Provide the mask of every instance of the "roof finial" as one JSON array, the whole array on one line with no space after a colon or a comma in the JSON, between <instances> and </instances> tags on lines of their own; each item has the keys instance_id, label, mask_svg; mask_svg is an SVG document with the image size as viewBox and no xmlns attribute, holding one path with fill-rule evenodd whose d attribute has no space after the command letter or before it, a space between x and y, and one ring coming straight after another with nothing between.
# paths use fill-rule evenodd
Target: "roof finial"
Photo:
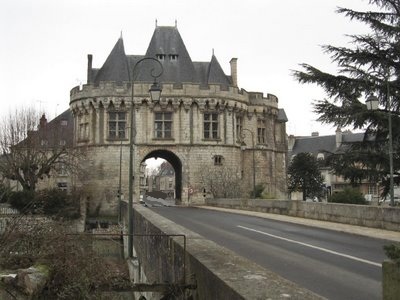
<instances>
[{"instance_id":1,"label":"roof finial","mask_svg":"<svg viewBox=\"0 0 400 300\"><path fill-rule=\"evenodd\" d=\"M214 56L214 48L212 48L212 56Z\"/></svg>"},{"instance_id":2,"label":"roof finial","mask_svg":"<svg viewBox=\"0 0 400 300\"><path fill-rule=\"evenodd\" d=\"M155 20L155 26L157 29L158 26L158 22L156 18Z\"/></svg>"},{"instance_id":3,"label":"roof finial","mask_svg":"<svg viewBox=\"0 0 400 300\"><path fill-rule=\"evenodd\" d=\"M175 18L175 28L177 28L177 20Z\"/></svg>"},{"instance_id":4,"label":"roof finial","mask_svg":"<svg viewBox=\"0 0 400 300\"><path fill-rule=\"evenodd\" d=\"M123 36L122 31L121 29L120 35L120 39L123 39Z\"/></svg>"}]
</instances>

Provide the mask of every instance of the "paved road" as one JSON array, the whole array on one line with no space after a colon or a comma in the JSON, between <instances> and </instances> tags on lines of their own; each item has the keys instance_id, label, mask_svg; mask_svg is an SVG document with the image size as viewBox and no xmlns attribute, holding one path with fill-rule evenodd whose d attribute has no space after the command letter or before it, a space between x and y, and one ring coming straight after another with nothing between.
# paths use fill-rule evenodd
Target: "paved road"
<instances>
[{"instance_id":1,"label":"paved road","mask_svg":"<svg viewBox=\"0 0 400 300\"><path fill-rule=\"evenodd\" d=\"M197 208L177 207L153 207L153 211L217 243L298 284L329 299L381 299L381 263L385 258L382 248L388 241L318 228L256 217Z\"/></svg>"}]
</instances>

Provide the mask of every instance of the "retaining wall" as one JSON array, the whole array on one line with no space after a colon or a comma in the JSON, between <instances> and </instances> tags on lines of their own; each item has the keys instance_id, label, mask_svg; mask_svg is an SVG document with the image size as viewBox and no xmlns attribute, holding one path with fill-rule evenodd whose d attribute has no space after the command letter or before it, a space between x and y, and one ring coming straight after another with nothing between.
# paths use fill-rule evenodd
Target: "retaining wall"
<instances>
[{"instance_id":1,"label":"retaining wall","mask_svg":"<svg viewBox=\"0 0 400 300\"><path fill-rule=\"evenodd\" d=\"M134 233L159 235L182 234L186 235L186 253L184 250L183 237L168 237L163 239L155 237L142 237L134 239L134 244L141 266L146 274L148 282L182 282L185 276L186 283L193 283L194 278L198 288L192 291L192 299L281 299L285 298L296 299L323 299L317 295L269 271L221 246L164 218L152 211L139 205L134 205ZM185 262L186 269L181 268Z\"/></svg>"},{"instance_id":2,"label":"retaining wall","mask_svg":"<svg viewBox=\"0 0 400 300\"><path fill-rule=\"evenodd\" d=\"M400 231L400 207L388 207L329 203L319 203L289 200L277 200L255 199L206 199L206 205L219 207L239 209L263 212L279 214L313 219L347 224L361 226L391 230Z\"/></svg>"}]
</instances>

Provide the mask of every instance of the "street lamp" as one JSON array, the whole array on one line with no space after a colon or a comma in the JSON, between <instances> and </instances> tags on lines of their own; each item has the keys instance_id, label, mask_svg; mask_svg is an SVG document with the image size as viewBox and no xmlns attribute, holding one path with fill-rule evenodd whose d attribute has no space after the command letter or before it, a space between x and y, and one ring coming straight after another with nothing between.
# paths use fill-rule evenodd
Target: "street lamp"
<instances>
[{"instance_id":1,"label":"street lamp","mask_svg":"<svg viewBox=\"0 0 400 300\"><path fill-rule=\"evenodd\" d=\"M389 155L390 177L390 205L394 207L394 185L393 172L394 174L393 165L393 144L392 123L392 114L389 110L388 113L388 120L389 138L388 136L389 142ZM370 110L378 110L379 102L378 98L376 96L372 95L366 100L367 109ZM388 92L387 97L389 108L391 107L391 100Z\"/></svg>"},{"instance_id":2,"label":"street lamp","mask_svg":"<svg viewBox=\"0 0 400 300\"><path fill-rule=\"evenodd\" d=\"M119 173L118 192L118 210L119 208L118 215L118 222L121 223L122 217L121 205L122 201L121 181L122 173L122 141L121 139L120 145L120 149L119 166Z\"/></svg>"},{"instance_id":3,"label":"street lamp","mask_svg":"<svg viewBox=\"0 0 400 300\"><path fill-rule=\"evenodd\" d=\"M152 101L159 101L161 94L162 89L160 87L157 83L157 78L161 76L163 72L163 67L160 61L155 58L151 57L144 57L135 63L132 72L130 80L131 84L131 98L130 119L130 123L129 164L129 186L128 209L128 255L130 258L133 257L133 202L134 176L134 165L133 167L134 155L135 136L136 132L135 128L134 111L134 78L136 67L141 63L146 60L150 61L155 62L159 65L160 71L154 74L154 68L150 70L151 76L153 77L154 81L149 90L150 96Z\"/></svg>"},{"instance_id":4,"label":"street lamp","mask_svg":"<svg viewBox=\"0 0 400 300\"><path fill-rule=\"evenodd\" d=\"M252 158L253 176L253 192L252 194L255 199L256 193L256 181L255 162L255 148L254 133L250 130L246 128L243 128L242 131L247 131L251 134L252 140ZM244 139L241 144L241 150L245 150L246 145L244 141Z\"/></svg>"}]
</instances>

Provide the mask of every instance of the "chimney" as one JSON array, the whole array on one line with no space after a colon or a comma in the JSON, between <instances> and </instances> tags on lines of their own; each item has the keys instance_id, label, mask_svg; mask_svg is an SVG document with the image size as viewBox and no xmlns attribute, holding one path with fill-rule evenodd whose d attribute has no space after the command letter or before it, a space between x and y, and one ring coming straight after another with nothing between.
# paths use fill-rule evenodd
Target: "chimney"
<instances>
[{"instance_id":1,"label":"chimney","mask_svg":"<svg viewBox=\"0 0 400 300\"><path fill-rule=\"evenodd\" d=\"M230 60L231 74L232 82L233 86L237 87L238 86L237 75L237 58L233 58Z\"/></svg>"},{"instance_id":2,"label":"chimney","mask_svg":"<svg viewBox=\"0 0 400 300\"><path fill-rule=\"evenodd\" d=\"M92 62L93 56L92 54L88 54L88 61L87 78L87 83L91 83L92 81Z\"/></svg>"},{"instance_id":3,"label":"chimney","mask_svg":"<svg viewBox=\"0 0 400 300\"><path fill-rule=\"evenodd\" d=\"M39 130L43 130L46 126L47 124L47 120L45 116L45 115L44 113L40 119L39 128Z\"/></svg>"},{"instance_id":4,"label":"chimney","mask_svg":"<svg viewBox=\"0 0 400 300\"><path fill-rule=\"evenodd\" d=\"M341 146L342 140L342 132L340 127L338 127L336 131L336 148L339 148Z\"/></svg>"}]
</instances>

